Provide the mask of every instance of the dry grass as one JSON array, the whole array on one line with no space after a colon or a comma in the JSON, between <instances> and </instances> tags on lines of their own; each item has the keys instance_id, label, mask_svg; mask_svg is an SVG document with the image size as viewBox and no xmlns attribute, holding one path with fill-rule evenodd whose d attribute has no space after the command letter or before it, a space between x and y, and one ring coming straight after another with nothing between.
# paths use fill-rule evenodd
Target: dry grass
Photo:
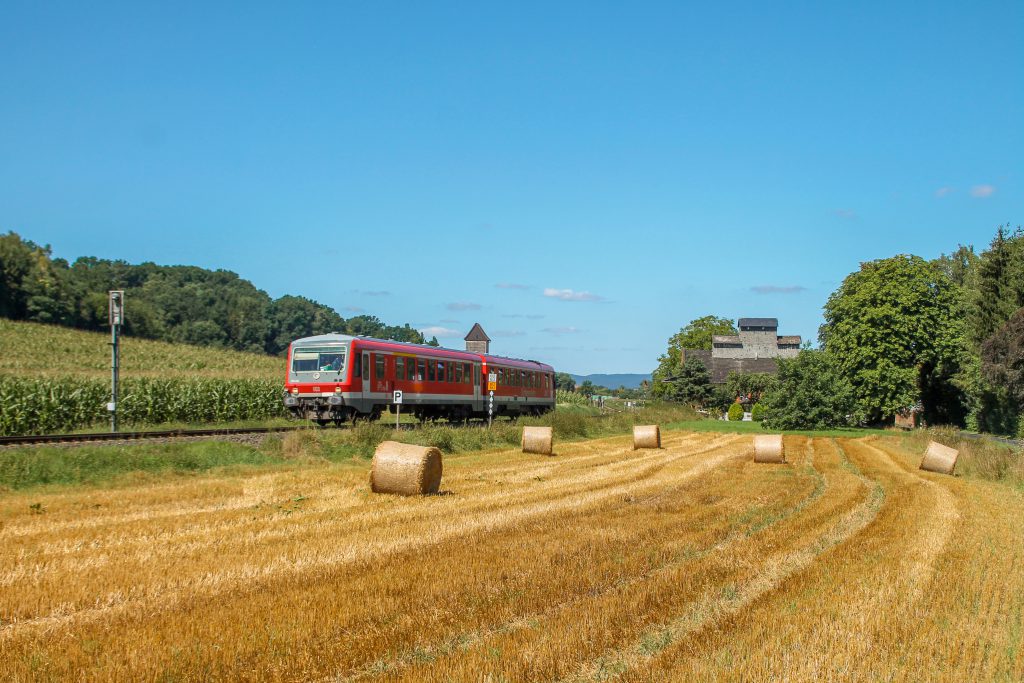
<instances>
[{"instance_id":1,"label":"dry grass","mask_svg":"<svg viewBox=\"0 0 1024 683\"><path fill-rule=\"evenodd\" d=\"M1019 680L1024 674L1021 648L1024 575L1024 538L1018 528L1024 505L1020 492L998 483L919 472L919 451L896 438L836 439L785 436L788 465L768 468L753 464L751 436L665 432L662 449L634 451L630 435L558 445L559 458L523 455L518 448L446 457L442 497L404 498L370 495L365 462L105 490L6 495L0 502L0 656L10 680L69 678L96 680L751 680ZM285 448L297 456L307 444L295 440Z\"/></svg>"}]
</instances>

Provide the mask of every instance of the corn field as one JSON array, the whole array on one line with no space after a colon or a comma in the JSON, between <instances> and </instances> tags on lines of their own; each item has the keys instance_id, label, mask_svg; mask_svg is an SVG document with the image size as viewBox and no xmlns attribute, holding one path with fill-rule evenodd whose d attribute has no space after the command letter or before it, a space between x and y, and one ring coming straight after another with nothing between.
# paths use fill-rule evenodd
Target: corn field
<instances>
[{"instance_id":1,"label":"corn field","mask_svg":"<svg viewBox=\"0 0 1024 683\"><path fill-rule=\"evenodd\" d=\"M110 368L109 334L85 331L41 324L0 319L0 374L21 377L109 377ZM226 379L251 378L276 381L283 384L286 361L280 357L126 337L121 338L121 371L123 377L185 378L206 377Z\"/></svg>"},{"instance_id":2,"label":"corn field","mask_svg":"<svg viewBox=\"0 0 1024 683\"><path fill-rule=\"evenodd\" d=\"M240 420L255 420L284 416L280 382L261 379L178 378L143 378L128 378L121 383L119 418L124 424L156 424L170 422L220 422ZM6 436L74 430L102 423L108 419L106 404L109 399L109 380L74 377L56 378L24 378L0 376L0 435Z\"/></svg>"},{"instance_id":3,"label":"corn field","mask_svg":"<svg viewBox=\"0 0 1024 683\"><path fill-rule=\"evenodd\" d=\"M556 403L566 405L575 405L584 406L589 404L587 397L579 393L558 389L556 392Z\"/></svg>"}]
</instances>

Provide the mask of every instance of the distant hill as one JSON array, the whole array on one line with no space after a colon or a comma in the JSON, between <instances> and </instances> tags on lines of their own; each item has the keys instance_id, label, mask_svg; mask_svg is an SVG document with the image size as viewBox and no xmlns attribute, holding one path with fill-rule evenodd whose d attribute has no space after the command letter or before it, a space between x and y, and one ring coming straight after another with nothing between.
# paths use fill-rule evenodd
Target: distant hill
<instances>
[{"instance_id":1,"label":"distant hill","mask_svg":"<svg viewBox=\"0 0 1024 683\"><path fill-rule=\"evenodd\" d=\"M587 380L591 381L594 385L606 387L612 389L616 389L621 386L631 389L638 388L643 380L651 381L651 374L602 374L580 375L573 374L571 375L578 385Z\"/></svg>"}]
</instances>

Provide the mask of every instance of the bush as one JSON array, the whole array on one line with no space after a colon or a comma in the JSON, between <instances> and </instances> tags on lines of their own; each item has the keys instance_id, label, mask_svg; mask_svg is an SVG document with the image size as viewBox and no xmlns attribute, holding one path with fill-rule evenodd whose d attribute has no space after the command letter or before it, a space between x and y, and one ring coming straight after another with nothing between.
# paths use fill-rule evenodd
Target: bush
<instances>
[{"instance_id":1,"label":"bush","mask_svg":"<svg viewBox=\"0 0 1024 683\"><path fill-rule=\"evenodd\" d=\"M764 420L765 410L764 406L760 403L753 404L751 411L751 417L753 421L758 422Z\"/></svg>"},{"instance_id":2,"label":"bush","mask_svg":"<svg viewBox=\"0 0 1024 683\"><path fill-rule=\"evenodd\" d=\"M728 410L728 421L742 421L744 413L742 405L734 402L730 406Z\"/></svg>"}]
</instances>

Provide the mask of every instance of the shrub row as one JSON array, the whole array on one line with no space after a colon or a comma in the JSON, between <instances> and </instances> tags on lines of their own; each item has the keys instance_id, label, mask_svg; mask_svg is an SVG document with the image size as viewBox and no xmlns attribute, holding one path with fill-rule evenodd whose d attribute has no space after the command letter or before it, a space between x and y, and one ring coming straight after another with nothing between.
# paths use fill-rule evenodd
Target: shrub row
<instances>
[{"instance_id":1,"label":"shrub row","mask_svg":"<svg viewBox=\"0 0 1024 683\"><path fill-rule=\"evenodd\" d=\"M135 378L124 381L121 385L118 415L123 424L156 424L170 422L217 422L266 419L286 415L282 404L280 382L256 379L168 378ZM36 379L0 377L0 435L20 435L68 431L98 425L109 419L105 404L109 399L109 381L85 378L48 378Z\"/></svg>"}]
</instances>

